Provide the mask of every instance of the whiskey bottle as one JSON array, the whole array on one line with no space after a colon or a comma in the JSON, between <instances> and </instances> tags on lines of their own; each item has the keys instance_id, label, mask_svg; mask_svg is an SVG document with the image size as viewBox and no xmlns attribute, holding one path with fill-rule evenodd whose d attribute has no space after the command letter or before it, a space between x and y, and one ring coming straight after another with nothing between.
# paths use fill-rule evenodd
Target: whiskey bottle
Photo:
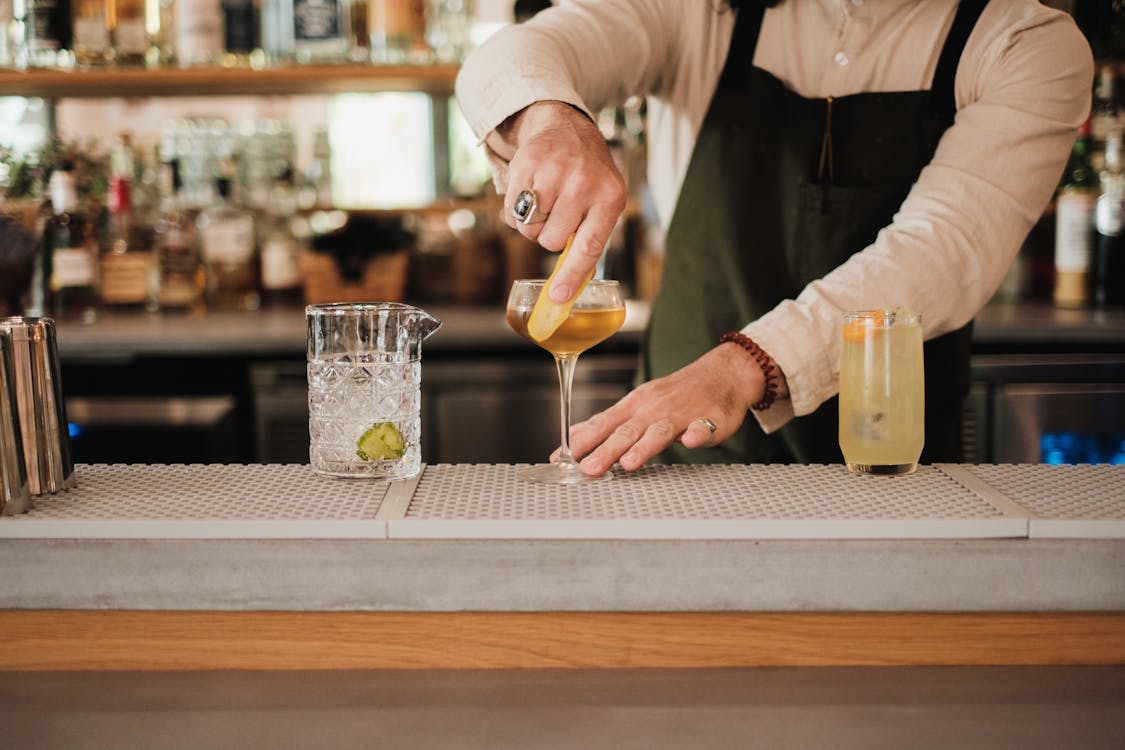
<instances>
[{"instance_id":1,"label":"whiskey bottle","mask_svg":"<svg viewBox=\"0 0 1125 750\"><path fill-rule=\"evenodd\" d=\"M1063 175L1056 199L1056 224L1054 260L1055 270L1054 303L1061 307L1085 307L1089 300L1089 275L1094 234L1094 221L1099 189L1097 175L1090 161L1089 146L1090 124L1087 119L1072 147L1072 153Z\"/></svg>"},{"instance_id":2,"label":"whiskey bottle","mask_svg":"<svg viewBox=\"0 0 1125 750\"><path fill-rule=\"evenodd\" d=\"M146 15L145 0L109 0L112 4L111 25L112 59L118 66L140 66L145 65L149 47L148 31L146 25Z\"/></svg>"},{"instance_id":3,"label":"whiskey bottle","mask_svg":"<svg viewBox=\"0 0 1125 750\"><path fill-rule=\"evenodd\" d=\"M221 0L223 23L224 48L222 60L223 67L247 67L258 68L263 67L265 58L261 43L261 30L259 6L256 0Z\"/></svg>"},{"instance_id":4,"label":"whiskey bottle","mask_svg":"<svg viewBox=\"0 0 1125 750\"><path fill-rule=\"evenodd\" d=\"M64 169L53 171L50 181L52 215L44 234L50 253L50 271L48 289L50 300L49 308L56 319L65 320L69 319L89 323L95 322L98 315L97 255L93 223L85 213L80 210L74 175L71 171Z\"/></svg>"},{"instance_id":5,"label":"whiskey bottle","mask_svg":"<svg viewBox=\"0 0 1125 750\"><path fill-rule=\"evenodd\" d=\"M174 160L163 165L160 172L160 208L154 223L154 241L156 257L157 281L148 305L150 310L191 312L202 310L205 286L204 273L200 258L195 223L183 208L178 162Z\"/></svg>"},{"instance_id":6,"label":"whiskey bottle","mask_svg":"<svg viewBox=\"0 0 1125 750\"><path fill-rule=\"evenodd\" d=\"M293 55L298 63L343 63L348 61L350 55L349 40L351 35L349 29L350 15L345 6L345 0L293 0L291 33Z\"/></svg>"},{"instance_id":7,"label":"whiskey bottle","mask_svg":"<svg viewBox=\"0 0 1125 750\"><path fill-rule=\"evenodd\" d=\"M106 308L142 310L146 307L155 283L155 267L151 235L144 223L137 220L132 203L132 176L134 172L131 139L125 134L119 136L111 155L112 167L108 198L109 217L106 238L100 260L101 300Z\"/></svg>"},{"instance_id":8,"label":"whiskey bottle","mask_svg":"<svg viewBox=\"0 0 1125 750\"><path fill-rule=\"evenodd\" d=\"M1094 252L1091 267L1091 289L1090 296L1094 306L1101 308L1125 305L1125 173L1122 162L1122 132L1114 132L1107 135L1105 155L1105 167L1099 175L1101 189L1096 208Z\"/></svg>"},{"instance_id":9,"label":"whiskey bottle","mask_svg":"<svg viewBox=\"0 0 1125 750\"><path fill-rule=\"evenodd\" d=\"M61 67L69 65L73 60L70 51L72 47L72 31L71 8L69 0L24 0L22 18L24 34L24 64L29 67Z\"/></svg>"},{"instance_id":10,"label":"whiskey bottle","mask_svg":"<svg viewBox=\"0 0 1125 750\"><path fill-rule=\"evenodd\" d=\"M223 51L223 21L220 0L175 0L173 8L174 55L179 67L208 66L215 65L220 61Z\"/></svg>"},{"instance_id":11,"label":"whiskey bottle","mask_svg":"<svg viewBox=\"0 0 1125 750\"><path fill-rule=\"evenodd\" d=\"M197 221L206 280L207 301L210 308L231 310L256 310L261 306L258 276L258 258L253 214L234 201L232 194L232 168L226 167L216 182L217 200L201 212Z\"/></svg>"},{"instance_id":12,"label":"whiskey bottle","mask_svg":"<svg viewBox=\"0 0 1125 750\"><path fill-rule=\"evenodd\" d=\"M94 67L109 64L111 51L109 28L109 9L107 0L75 0L75 7L73 17L73 52L76 65L87 67Z\"/></svg>"},{"instance_id":13,"label":"whiskey bottle","mask_svg":"<svg viewBox=\"0 0 1125 750\"><path fill-rule=\"evenodd\" d=\"M303 295L302 283L299 263L304 244L293 230L293 223L296 219L297 204L291 172L285 172L277 179L265 212L261 249L261 279L263 307L295 307L301 303Z\"/></svg>"}]
</instances>

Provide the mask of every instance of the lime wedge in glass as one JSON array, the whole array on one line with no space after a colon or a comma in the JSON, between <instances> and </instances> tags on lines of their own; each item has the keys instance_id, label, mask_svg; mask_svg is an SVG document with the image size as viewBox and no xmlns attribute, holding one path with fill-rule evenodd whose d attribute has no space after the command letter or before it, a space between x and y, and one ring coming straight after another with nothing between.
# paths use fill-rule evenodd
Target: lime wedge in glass
<instances>
[{"instance_id":1,"label":"lime wedge in glass","mask_svg":"<svg viewBox=\"0 0 1125 750\"><path fill-rule=\"evenodd\" d=\"M387 422L374 423L357 441L357 456L361 459L366 461L397 460L405 454L406 443L401 433L393 423Z\"/></svg>"}]
</instances>

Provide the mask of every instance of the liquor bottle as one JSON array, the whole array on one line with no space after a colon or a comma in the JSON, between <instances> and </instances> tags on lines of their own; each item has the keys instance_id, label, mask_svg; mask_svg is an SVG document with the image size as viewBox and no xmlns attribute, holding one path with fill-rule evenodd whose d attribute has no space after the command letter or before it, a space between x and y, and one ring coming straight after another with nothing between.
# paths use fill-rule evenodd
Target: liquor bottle
<instances>
[{"instance_id":1,"label":"liquor bottle","mask_svg":"<svg viewBox=\"0 0 1125 750\"><path fill-rule=\"evenodd\" d=\"M261 0L260 10L261 28L260 38L266 64L281 64L292 60L293 52L293 0Z\"/></svg>"},{"instance_id":2,"label":"liquor bottle","mask_svg":"<svg viewBox=\"0 0 1125 750\"><path fill-rule=\"evenodd\" d=\"M163 165L160 172L160 210L154 222L154 241L156 256L157 281L148 305L150 310L174 311L197 311L202 309L205 289L204 273L199 253L195 223L183 208L178 162L173 160Z\"/></svg>"},{"instance_id":3,"label":"liquor bottle","mask_svg":"<svg viewBox=\"0 0 1125 750\"><path fill-rule=\"evenodd\" d=\"M1104 165L1104 153L1109 135L1122 129L1121 114L1116 95L1116 69L1112 63L1103 63L1098 69L1097 81L1092 94L1090 148L1091 146L1091 161L1096 169L1100 171Z\"/></svg>"},{"instance_id":4,"label":"liquor bottle","mask_svg":"<svg viewBox=\"0 0 1125 750\"><path fill-rule=\"evenodd\" d=\"M369 0L368 16L370 55L372 62L388 64L404 64L410 62L423 62L426 55L426 29L425 0Z\"/></svg>"},{"instance_id":5,"label":"liquor bottle","mask_svg":"<svg viewBox=\"0 0 1125 750\"><path fill-rule=\"evenodd\" d=\"M261 245L261 279L263 307L296 307L302 302L303 291L299 262L304 245L293 230L293 223L296 219L297 204L291 171L285 171L275 182L264 218Z\"/></svg>"},{"instance_id":6,"label":"liquor bottle","mask_svg":"<svg viewBox=\"0 0 1125 750\"><path fill-rule=\"evenodd\" d=\"M1094 232L1094 220L1099 189L1097 174L1090 163L1089 146L1090 124L1087 119L1074 143L1071 155L1063 174L1056 200L1055 267L1054 303L1061 307L1083 307L1089 303L1089 280Z\"/></svg>"},{"instance_id":7,"label":"liquor bottle","mask_svg":"<svg viewBox=\"0 0 1125 750\"><path fill-rule=\"evenodd\" d=\"M436 60L443 63L460 63L471 47L471 29L474 11L474 0L426 0L425 21L425 36L428 47Z\"/></svg>"},{"instance_id":8,"label":"liquor bottle","mask_svg":"<svg viewBox=\"0 0 1125 750\"><path fill-rule=\"evenodd\" d=\"M348 0L349 22L349 30L350 34L348 42L350 62L363 63L370 62L369 7L369 0Z\"/></svg>"},{"instance_id":9,"label":"liquor bottle","mask_svg":"<svg viewBox=\"0 0 1125 750\"><path fill-rule=\"evenodd\" d=\"M22 34L17 28L14 4L14 0L0 0L0 69L13 68L19 66L19 57L17 51L17 33Z\"/></svg>"},{"instance_id":10,"label":"liquor bottle","mask_svg":"<svg viewBox=\"0 0 1125 750\"><path fill-rule=\"evenodd\" d=\"M145 0L111 0L112 57L115 64L123 66L140 66L145 64L149 48L149 40L146 25L146 13Z\"/></svg>"},{"instance_id":11,"label":"liquor bottle","mask_svg":"<svg viewBox=\"0 0 1125 750\"><path fill-rule=\"evenodd\" d=\"M259 6L256 0L221 0L224 35L224 51L222 61L223 67L247 67L260 68L264 66L265 56L261 43L261 31Z\"/></svg>"},{"instance_id":12,"label":"liquor bottle","mask_svg":"<svg viewBox=\"0 0 1125 750\"><path fill-rule=\"evenodd\" d=\"M221 59L223 52L223 21L220 0L175 0L173 7L174 56L179 67L208 66L217 64Z\"/></svg>"},{"instance_id":13,"label":"liquor bottle","mask_svg":"<svg viewBox=\"0 0 1125 750\"><path fill-rule=\"evenodd\" d=\"M303 209L326 208L333 205L331 163L331 142L327 128L319 128L314 132L312 148L312 159L304 171L302 185L298 194L298 206Z\"/></svg>"},{"instance_id":14,"label":"liquor bottle","mask_svg":"<svg viewBox=\"0 0 1125 750\"><path fill-rule=\"evenodd\" d=\"M126 133L118 136L111 156L111 174L108 198L109 217L106 237L100 259L100 288L102 305L108 308L141 310L146 307L155 283L155 267L151 235L144 223L136 220L132 200L132 186L134 167L131 139Z\"/></svg>"},{"instance_id":15,"label":"liquor bottle","mask_svg":"<svg viewBox=\"0 0 1125 750\"><path fill-rule=\"evenodd\" d=\"M350 57L349 41L350 37L349 22L350 16L343 0L293 0L291 34L293 54L298 63L346 63Z\"/></svg>"},{"instance_id":16,"label":"liquor bottle","mask_svg":"<svg viewBox=\"0 0 1125 750\"><path fill-rule=\"evenodd\" d=\"M22 23L24 32L24 63L29 67L46 67L65 66L72 62L72 36L71 9L69 0L24 0L23 5Z\"/></svg>"},{"instance_id":17,"label":"liquor bottle","mask_svg":"<svg viewBox=\"0 0 1125 750\"><path fill-rule=\"evenodd\" d=\"M253 214L237 203L232 194L234 169L228 162L216 180L217 200L202 211L197 220L202 259L205 271L208 304L216 309L257 310L260 306L258 260Z\"/></svg>"},{"instance_id":18,"label":"liquor bottle","mask_svg":"<svg viewBox=\"0 0 1125 750\"><path fill-rule=\"evenodd\" d=\"M148 49L146 55L146 64L150 66L171 65L175 60L175 35L174 28L175 4L174 0L155 0L150 3L146 3L146 27L148 39Z\"/></svg>"},{"instance_id":19,"label":"liquor bottle","mask_svg":"<svg viewBox=\"0 0 1125 750\"><path fill-rule=\"evenodd\" d=\"M111 50L109 28L109 9L107 0L75 0L75 7L73 17L73 52L76 64L85 67L103 66L109 63Z\"/></svg>"},{"instance_id":20,"label":"liquor bottle","mask_svg":"<svg viewBox=\"0 0 1125 750\"><path fill-rule=\"evenodd\" d=\"M1094 256L1091 271L1091 298L1096 308L1125 305L1125 225L1125 171L1122 164L1122 133L1118 132L1107 134L1105 157L1105 166L1100 175L1101 192L1098 198L1096 207Z\"/></svg>"},{"instance_id":21,"label":"liquor bottle","mask_svg":"<svg viewBox=\"0 0 1125 750\"><path fill-rule=\"evenodd\" d=\"M50 272L48 290L50 301L49 308L56 319L77 319L84 323L93 323L98 317L98 303L97 254L92 221L80 208L73 171L60 169L53 172L49 182L53 215L49 221L45 235L50 252Z\"/></svg>"}]
</instances>

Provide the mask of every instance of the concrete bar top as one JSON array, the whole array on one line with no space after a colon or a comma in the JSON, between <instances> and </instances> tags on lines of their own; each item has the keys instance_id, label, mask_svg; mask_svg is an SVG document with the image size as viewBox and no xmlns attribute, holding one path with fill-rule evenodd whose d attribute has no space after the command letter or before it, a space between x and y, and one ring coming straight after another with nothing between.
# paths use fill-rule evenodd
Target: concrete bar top
<instances>
[{"instance_id":1,"label":"concrete bar top","mask_svg":"<svg viewBox=\"0 0 1125 750\"><path fill-rule=\"evenodd\" d=\"M419 477L399 482L324 480L303 465L79 465L77 490L37 499L31 513L0 519L0 565L7 573L0 591L0 609L100 609L508 611L1125 611L1125 466L934 465L900 478L852 477L839 465L654 466L588 487L550 487L522 482L516 465L427 465Z\"/></svg>"}]
</instances>

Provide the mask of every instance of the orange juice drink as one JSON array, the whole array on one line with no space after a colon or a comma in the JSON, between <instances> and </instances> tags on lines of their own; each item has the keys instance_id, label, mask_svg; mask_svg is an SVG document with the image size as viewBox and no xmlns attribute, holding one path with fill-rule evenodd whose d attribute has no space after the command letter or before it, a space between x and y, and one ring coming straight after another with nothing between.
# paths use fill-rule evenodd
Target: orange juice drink
<instances>
[{"instance_id":1,"label":"orange juice drink","mask_svg":"<svg viewBox=\"0 0 1125 750\"><path fill-rule=\"evenodd\" d=\"M849 313L844 316L840 369L839 406L839 442L847 468L853 473L895 475L912 473L917 467L924 441L924 402L923 343L920 315L904 307Z\"/></svg>"}]
</instances>

